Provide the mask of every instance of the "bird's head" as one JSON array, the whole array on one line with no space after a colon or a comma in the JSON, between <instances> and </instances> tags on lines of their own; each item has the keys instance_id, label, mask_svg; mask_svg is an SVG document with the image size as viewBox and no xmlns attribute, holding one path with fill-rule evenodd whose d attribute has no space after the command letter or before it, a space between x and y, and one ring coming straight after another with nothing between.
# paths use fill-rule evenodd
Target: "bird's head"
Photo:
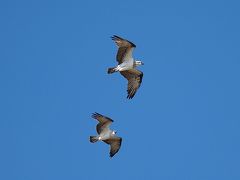
<instances>
[{"instance_id":1,"label":"bird's head","mask_svg":"<svg viewBox=\"0 0 240 180\"><path fill-rule=\"evenodd\" d=\"M144 65L144 63L142 61L136 60L135 63L136 66Z\"/></svg>"}]
</instances>

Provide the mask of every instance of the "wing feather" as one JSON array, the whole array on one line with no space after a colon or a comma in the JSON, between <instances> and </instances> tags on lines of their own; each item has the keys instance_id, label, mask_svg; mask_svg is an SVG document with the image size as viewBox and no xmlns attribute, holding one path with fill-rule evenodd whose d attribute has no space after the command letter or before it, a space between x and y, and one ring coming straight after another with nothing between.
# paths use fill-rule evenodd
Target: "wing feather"
<instances>
[{"instance_id":1,"label":"wing feather","mask_svg":"<svg viewBox=\"0 0 240 180\"><path fill-rule=\"evenodd\" d=\"M118 62L118 64L121 64L124 60L129 59L133 56L132 55L133 48L137 47L136 46L135 44L129 41L118 36L115 35L111 37L114 42L115 40L115 42L119 48L118 47L118 51L116 57L116 58Z\"/></svg>"},{"instance_id":2,"label":"wing feather","mask_svg":"<svg viewBox=\"0 0 240 180\"><path fill-rule=\"evenodd\" d=\"M97 132L99 135L102 131L110 126L112 122L114 122L111 118L107 117L96 112L92 114L92 118L93 118L99 121L99 122L96 127Z\"/></svg>"},{"instance_id":3,"label":"wing feather","mask_svg":"<svg viewBox=\"0 0 240 180\"><path fill-rule=\"evenodd\" d=\"M128 80L128 86L127 91L128 95L127 97L128 99L132 99L136 93L141 84L143 76L143 73L141 71L134 69L130 69L132 70L123 71L119 72Z\"/></svg>"},{"instance_id":4,"label":"wing feather","mask_svg":"<svg viewBox=\"0 0 240 180\"><path fill-rule=\"evenodd\" d=\"M104 142L110 145L110 157L113 157L119 150L121 146L122 140L122 138L121 137L117 137L115 136L106 140L104 140Z\"/></svg>"}]
</instances>

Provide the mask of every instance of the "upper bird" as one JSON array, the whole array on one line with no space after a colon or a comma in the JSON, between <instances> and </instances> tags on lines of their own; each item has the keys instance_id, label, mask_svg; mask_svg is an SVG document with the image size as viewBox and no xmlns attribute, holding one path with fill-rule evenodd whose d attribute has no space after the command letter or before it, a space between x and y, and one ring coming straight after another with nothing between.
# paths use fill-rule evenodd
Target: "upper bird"
<instances>
[{"instance_id":1,"label":"upper bird","mask_svg":"<svg viewBox=\"0 0 240 180\"><path fill-rule=\"evenodd\" d=\"M98 141L102 141L110 145L110 157L113 157L119 150L121 146L122 138L116 136L116 131L110 130L109 127L113 121L113 120L108 117L102 115L98 113L93 113L92 115L92 119L93 118L99 121L99 122L96 127L96 128L98 135L99 136L90 136L90 142L94 143Z\"/></svg>"},{"instance_id":2,"label":"upper bird","mask_svg":"<svg viewBox=\"0 0 240 180\"><path fill-rule=\"evenodd\" d=\"M129 41L118 36L115 35L111 37L113 41L117 44L118 47L118 51L116 57L118 64L117 66L112 68L108 68L108 74L110 74L116 72L120 72L128 81L128 86L127 91L128 95L127 97L128 99L132 99L136 93L141 84L143 76L142 72L136 69L137 66L145 64L141 61L133 59L132 54L133 50L136 46L135 44Z\"/></svg>"}]
</instances>

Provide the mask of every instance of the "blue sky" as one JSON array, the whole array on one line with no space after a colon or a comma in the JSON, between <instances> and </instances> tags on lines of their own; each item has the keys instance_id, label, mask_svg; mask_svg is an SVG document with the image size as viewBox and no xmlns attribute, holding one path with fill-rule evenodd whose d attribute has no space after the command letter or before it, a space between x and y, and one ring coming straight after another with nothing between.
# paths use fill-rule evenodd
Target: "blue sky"
<instances>
[{"instance_id":1,"label":"blue sky","mask_svg":"<svg viewBox=\"0 0 240 180\"><path fill-rule=\"evenodd\" d=\"M72 1L26 1L0 1L0 83L0 144L0 179L9 180L60 180L71 179L75 180L111 179L118 180L122 179L209 180L240 180L240 174L240 94L240 60L240 23L239 1L222 0L184 1L136 1ZM115 65L116 46L109 37L115 34L121 36L134 42L137 46L133 56L146 64L139 69L145 72L142 85L133 100L126 100L126 81L118 74L107 75L107 68ZM109 147L103 143L90 144L88 136L96 134L95 129L96 121L91 118L91 113L96 111L116 120L112 126L123 139L121 150L110 160L109 155Z\"/></svg>"}]
</instances>

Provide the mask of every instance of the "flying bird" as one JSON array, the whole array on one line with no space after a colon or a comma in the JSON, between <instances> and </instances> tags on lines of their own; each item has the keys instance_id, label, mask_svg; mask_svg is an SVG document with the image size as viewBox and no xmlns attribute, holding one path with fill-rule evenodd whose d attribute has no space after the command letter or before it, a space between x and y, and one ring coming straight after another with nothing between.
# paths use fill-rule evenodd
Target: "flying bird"
<instances>
[{"instance_id":1,"label":"flying bird","mask_svg":"<svg viewBox=\"0 0 240 180\"><path fill-rule=\"evenodd\" d=\"M113 157L119 150L121 146L122 140L122 138L116 136L116 131L110 130L109 127L113 121L113 120L108 117L102 115L98 113L93 113L92 116L92 118L96 119L99 122L96 127L96 130L98 134L97 136L90 136L90 142L93 143L94 143L98 141L102 141L110 145L110 157Z\"/></svg>"},{"instance_id":2,"label":"flying bird","mask_svg":"<svg viewBox=\"0 0 240 180\"><path fill-rule=\"evenodd\" d=\"M135 44L129 41L118 36L115 35L111 37L118 47L118 51L116 57L118 64L117 66L112 68L108 68L108 74L110 74L116 72L120 72L121 75L125 77L128 81L127 93L128 93L127 97L128 99L132 99L136 93L141 84L143 76L143 72L140 71L136 69L136 67L145 64L141 61L133 59L132 54L133 50L136 46Z\"/></svg>"}]
</instances>

